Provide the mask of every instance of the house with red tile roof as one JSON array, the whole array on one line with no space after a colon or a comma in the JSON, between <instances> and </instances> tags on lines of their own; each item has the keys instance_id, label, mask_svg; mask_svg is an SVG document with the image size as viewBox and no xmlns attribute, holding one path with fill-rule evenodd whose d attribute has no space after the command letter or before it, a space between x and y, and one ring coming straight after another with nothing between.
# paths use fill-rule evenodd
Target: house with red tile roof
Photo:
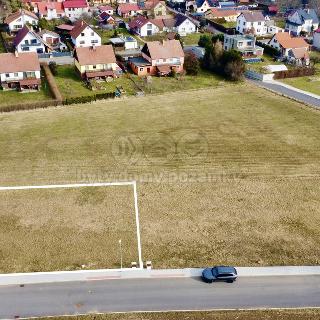
<instances>
[{"instance_id":1,"label":"house with red tile roof","mask_svg":"<svg viewBox=\"0 0 320 320\"><path fill-rule=\"evenodd\" d=\"M304 64L308 65L310 60L309 55L310 45L301 37L294 37L288 32L281 32L274 35L268 44L274 48L278 50L282 57L285 58L289 61L299 65Z\"/></svg>"},{"instance_id":2,"label":"house with red tile roof","mask_svg":"<svg viewBox=\"0 0 320 320\"><path fill-rule=\"evenodd\" d=\"M75 49L75 65L77 70L82 78L89 79L104 79L108 77L116 77L120 74L121 70L117 63L113 48L111 45L103 45L98 47L83 47Z\"/></svg>"},{"instance_id":3,"label":"house with red tile roof","mask_svg":"<svg viewBox=\"0 0 320 320\"><path fill-rule=\"evenodd\" d=\"M142 2L141 6L140 6L143 11L144 12L149 16L156 18L157 17L163 17L167 15L167 10L166 5L164 1L156 0L148 0L144 2Z\"/></svg>"},{"instance_id":4,"label":"house with red tile roof","mask_svg":"<svg viewBox=\"0 0 320 320\"><path fill-rule=\"evenodd\" d=\"M104 6L99 6L98 9L100 14L104 12L111 16L114 14L114 10L113 7L112 7L109 5L102 5Z\"/></svg>"},{"instance_id":5,"label":"house with red tile roof","mask_svg":"<svg viewBox=\"0 0 320 320\"><path fill-rule=\"evenodd\" d=\"M39 90L41 85L41 81L40 66L38 57L36 53L29 52L25 53L4 53L0 54L0 85L3 90L11 90L16 89L20 91L29 90Z\"/></svg>"},{"instance_id":6,"label":"house with red tile roof","mask_svg":"<svg viewBox=\"0 0 320 320\"><path fill-rule=\"evenodd\" d=\"M78 21L77 21L73 28L70 32L71 40L75 47L86 47L97 46L101 46L101 36L94 30L85 21L81 20L80 20Z\"/></svg>"},{"instance_id":7,"label":"house with red tile roof","mask_svg":"<svg viewBox=\"0 0 320 320\"><path fill-rule=\"evenodd\" d=\"M66 17L71 21L74 21L80 19L82 15L91 15L91 12L88 4L86 0L67 0L63 2L63 5Z\"/></svg>"},{"instance_id":8,"label":"house with red tile roof","mask_svg":"<svg viewBox=\"0 0 320 320\"><path fill-rule=\"evenodd\" d=\"M159 33L163 28L163 23L162 19L152 19L154 20L149 19L142 15L137 17L131 21L128 24L131 31L142 37L147 36L153 35Z\"/></svg>"},{"instance_id":9,"label":"house with red tile roof","mask_svg":"<svg viewBox=\"0 0 320 320\"><path fill-rule=\"evenodd\" d=\"M147 42L143 47L141 52L143 57L134 58L130 59L129 63L133 72L140 76L153 75L157 75L162 76L169 75L173 70L178 73L183 72L184 58L184 53L180 43L178 40L166 40L162 42L157 41Z\"/></svg>"},{"instance_id":10,"label":"house with red tile roof","mask_svg":"<svg viewBox=\"0 0 320 320\"><path fill-rule=\"evenodd\" d=\"M64 17L65 15L64 7L62 2L58 2L46 1L44 2L40 2L36 4L36 11L38 14L40 18L44 18L47 20L58 19Z\"/></svg>"},{"instance_id":11,"label":"house with red tile roof","mask_svg":"<svg viewBox=\"0 0 320 320\"><path fill-rule=\"evenodd\" d=\"M142 13L142 11L139 6L135 3L124 3L118 5L117 10L118 15L125 18L136 16L137 14Z\"/></svg>"},{"instance_id":12,"label":"house with red tile roof","mask_svg":"<svg viewBox=\"0 0 320 320\"><path fill-rule=\"evenodd\" d=\"M212 20L220 19L224 19L225 21L232 22L236 22L237 18L240 14L241 13L233 9L227 9L229 10L217 8L212 8L206 12L205 17L208 19L214 19Z\"/></svg>"},{"instance_id":13,"label":"house with red tile roof","mask_svg":"<svg viewBox=\"0 0 320 320\"><path fill-rule=\"evenodd\" d=\"M21 9L11 14L4 19L4 23L8 25L10 32L17 32L21 29L27 24L34 25L38 25L39 17L34 13L24 9Z\"/></svg>"}]
</instances>

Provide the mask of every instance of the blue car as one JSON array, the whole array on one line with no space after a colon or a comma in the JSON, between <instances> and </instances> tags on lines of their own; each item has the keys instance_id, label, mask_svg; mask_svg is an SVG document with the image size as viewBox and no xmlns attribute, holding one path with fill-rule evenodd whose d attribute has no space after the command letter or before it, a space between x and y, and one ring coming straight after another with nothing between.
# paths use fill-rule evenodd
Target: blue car
<instances>
[{"instance_id":1,"label":"blue car","mask_svg":"<svg viewBox=\"0 0 320 320\"><path fill-rule=\"evenodd\" d=\"M216 266L212 268L207 268L203 270L202 274L202 278L204 282L211 283L217 281L223 281L231 283L235 281L237 278L237 272L235 268L234 267L226 266Z\"/></svg>"}]
</instances>

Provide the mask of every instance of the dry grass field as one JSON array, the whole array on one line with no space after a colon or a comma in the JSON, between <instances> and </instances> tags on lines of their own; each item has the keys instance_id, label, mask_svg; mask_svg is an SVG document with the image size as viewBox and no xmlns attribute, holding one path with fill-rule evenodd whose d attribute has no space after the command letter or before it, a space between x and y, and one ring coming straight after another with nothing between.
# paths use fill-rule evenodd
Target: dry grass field
<instances>
[{"instance_id":1,"label":"dry grass field","mask_svg":"<svg viewBox=\"0 0 320 320\"><path fill-rule=\"evenodd\" d=\"M302 310L272 310L250 311L225 311L203 312L178 312L156 313L148 313L116 314L94 315L67 317L54 317L49 319L56 320L132 320L318 320L320 316L320 312L319 309L310 309L306 310L300 309Z\"/></svg>"},{"instance_id":2,"label":"dry grass field","mask_svg":"<svg viewBox=\"0 0 320 320\"><path fill-rule=\"evenodd\" d=\"M179 92L61 108L4 114L0 114L0 185L31 185L82 182L94 182L138 179L143 259L152 260L155 267L173 267L204 266L218 263L246 265L320 264L320 113L294 102L247 84L221 88ZM94 200L83 213L76 212L79 205L66 195L64 199L69 207L65 209L69 217L56 228L53 220L45 225L36 217L31 228L27 223L29 214L20 209L12 215L1 203L1 215L6 217L0 224L0 242L1 270L16 271L75 267L83 262L91 267L103 267L106 262L106 229L101 230L99 200ZM31 246L54 239L52 233L64 227L67 231L61 232L60 249L50 248L52 253L71 258L65 259L56 258L59 263L53 266L49 255L39 256ZM127 198L116 189L109 208L127 208L132 202L122 202ZM36 197L28 199L31 213L34 205L41 217L42 208L37 206ZM68 243L77 241L87 250L72 251ZM96 208L90 221L83 218L84 212ZM46 204L42 210L47 217L55 210L48 211ZM6 202L15 206L14 196ZM19 257L21 250L29 253ZM114 214L108 209L109 218ZM81 221L75 221L79 213ZM9 224L2 223L9 218ZM23 250L18 248L24 242Z\"/></svg>"},{"instance_id":3,"label":"dry grass field","mask_svg":"<svg viewBox=\"0 0 320 320\"><path fill-rule=\"evenodd\" d=\"M1 250L0 272L20 271L24 272L39 271L68 270L83 268L115 267L120 268L120 256L119 239L121 239L124 265L129 266L132 261L138 261L137 240L132 186L113 187L86 187L77 189L13 190L0 192L0 209L1 233L0 238L2 243Z\"/></svg>"}]
</instances>

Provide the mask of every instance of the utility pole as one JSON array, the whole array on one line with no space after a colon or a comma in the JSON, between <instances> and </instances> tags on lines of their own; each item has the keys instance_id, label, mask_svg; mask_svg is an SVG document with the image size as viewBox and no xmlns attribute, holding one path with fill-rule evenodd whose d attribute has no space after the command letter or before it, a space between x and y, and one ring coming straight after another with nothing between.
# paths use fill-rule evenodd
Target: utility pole
<instances>
[{"instance_id":1,"label":"utility pole","mask_svg":"<svg viewBox=\"0 0 320 320\"><path fill-rule=\"evenodd\" d=\"M122 270L122 241L120 238L119 242L120 256L120 267Z\"/></svg>"}]
</instances>

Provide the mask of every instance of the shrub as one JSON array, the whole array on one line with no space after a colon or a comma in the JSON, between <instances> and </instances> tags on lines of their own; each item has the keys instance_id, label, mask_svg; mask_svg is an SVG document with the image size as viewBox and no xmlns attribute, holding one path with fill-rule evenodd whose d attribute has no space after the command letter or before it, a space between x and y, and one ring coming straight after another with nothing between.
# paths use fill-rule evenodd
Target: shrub
<instances>
[{"instance_id":1,"label":"shrub","mask_svg":"<svg viewBox=\"0 0 320 320\"><path fill-rule=\"evenodd\" d=\"M201 35L199 39L198 44L200 47L204 47L205 48L212 45L212 42L209 36L207 35Z\"/></svg>"},{"instance_id":2,"label":"shrub","mask_svg":"<svg viewBox=\"0 0 320 320\"><path fill-rule=\"evenodd\" d=\"M185 69L187 74L192 75L197 75L200 69L200 65L199 61L195 55L196 54L190 53L186 53L184 63Z\"/></svg>"}]
</instances>

